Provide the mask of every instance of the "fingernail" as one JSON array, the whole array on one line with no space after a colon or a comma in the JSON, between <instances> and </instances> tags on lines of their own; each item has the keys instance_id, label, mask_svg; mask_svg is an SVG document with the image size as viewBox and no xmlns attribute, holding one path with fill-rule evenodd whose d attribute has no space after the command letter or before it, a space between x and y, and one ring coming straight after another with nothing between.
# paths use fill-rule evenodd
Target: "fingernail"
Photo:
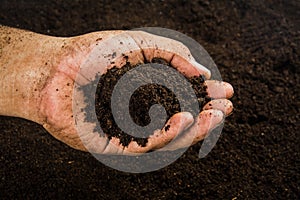
<instances>
[{"instance_id":1,"label":"fingernail","mask_svg":"<svg viewBox=\"0 0 300 200\"><path fill-rule=\"evenodd\" d=\"M201 75L204 75L206 79L210 79L211 75L211 73L209 69L208 69L204 66L194 60L190 61L191 64L197 68Z\"/></svg>"}]
</instances>

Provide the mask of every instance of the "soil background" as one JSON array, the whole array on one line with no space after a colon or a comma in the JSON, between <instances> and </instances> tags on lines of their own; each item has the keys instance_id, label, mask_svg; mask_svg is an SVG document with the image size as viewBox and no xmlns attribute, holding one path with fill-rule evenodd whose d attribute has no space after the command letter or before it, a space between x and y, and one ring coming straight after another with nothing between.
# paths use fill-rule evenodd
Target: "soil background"
<instances>
[{"instance_id":1,"label":"soil background","mask_svg":"<svg viewBox=\"0 0 300 200\"><path fill-rule=\"evenodd\" d=\"M0 116L0 195L1 199L183 199L300 199L299 116L300 18L300 2L296 0L282 1L278 0L270 1L239 0L231 1L162 1L144 1L54 0L50 1L0 0L0 20L1 24L56 36L71 36L100 30L127 29L151 26L170 28L184 33L198 41L211 55L218 67L224 80L230 82L236 91L232 100L235 107L234 114L227 118L223 132L217 144L207 157L198 160L199 144L192 147L177 161L165 168L154 172L142 174L132 174L120 172L105 166L99 162L90 154L75 150L56 140L39 125L22 119Z\"/></svg>"}]
</instances>

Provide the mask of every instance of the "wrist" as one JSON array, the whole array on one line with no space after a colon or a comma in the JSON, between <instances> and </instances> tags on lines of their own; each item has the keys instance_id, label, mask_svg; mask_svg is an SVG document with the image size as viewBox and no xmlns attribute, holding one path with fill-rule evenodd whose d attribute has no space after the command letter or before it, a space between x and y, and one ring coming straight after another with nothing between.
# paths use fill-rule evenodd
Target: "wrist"
<instances>
[{"instance_id":1,"label":"wrist","mask_svg":"<svg viewBox=\"0 0 300 200\"><path fill-rule=\"evenodd\" d=\"M71 78L71 87L81 64L85 59L92 48L95 44L103 41L107 38L111 37L120 33L120 31L113 31L95 32L79 36L67 38L48 36L18 29L0 26L0 90L0 115L14 116L24 118L43 124L47 118L49 113L44 110L48 107L40 109L44 100L50 98L55 92L48 89L55 90L54 86L57 79L57 73L62 73ZM68 90L70 94L73 91Z\"/></svg>"},{"instance_id":2,"label":"wrist","mask_svg":"<svg viewBox=\"0 0 300 200\"><path fill-rule=\"evenodd\" d=\"M5 27L1 26L0 29L1 36L0 43L0 79L1 77L0 86L1 89L0 94L0 114L5 115L25 118L31 120L38 122L42 120L38 109L41 91L49 78L53 70L53 60L57 48L64 39L52 37L13 28Z\"/></svg>"}]
</instances>

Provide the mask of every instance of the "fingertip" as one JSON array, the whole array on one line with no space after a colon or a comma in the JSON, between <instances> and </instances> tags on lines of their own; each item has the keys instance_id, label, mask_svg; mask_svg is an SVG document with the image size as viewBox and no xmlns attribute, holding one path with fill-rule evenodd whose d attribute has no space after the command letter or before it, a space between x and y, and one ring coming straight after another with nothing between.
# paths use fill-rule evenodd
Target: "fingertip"
<instances>
[{"instance_id":1,"label":"fingertip","mask_svg":"<svg viewBox=\"0 0 300 200\"><path fill-rule=\"evenodd\" d=\"M206 110L201 112L198 119L199 120L199 124L200 128L202 128L206 129L206 130L202 132L207 133L216 127L223 122L225 117L223 112L219 110L213 109L209 109L211 110Z\"/></svg>"},{"instance_id":2,"label":"fingertip","mask_svg":"<svg viewBox=\"0 0 300 200\"><path fill-rule=\"evenodd\" d=\"M190 61L190 62L198 71L201 75L205 76L206 79L210 79L211 75L211 74L210 70L205 67L199 63L194 60Z\"/></svg>"},{"instance_id":3,"label":"fingertip","mask_svg":"<svg viewBox=\"0 0 300 200\"><path fill-rule=\"evenodd\" d=\"M169 119L164 128L163 131L167 132L167 130L176 131L176 132L180 132L186 129L192 125L194 121L194 119L191 113L187 112L179 112L174 115ZM167 128L168 127L170 128Z\"/></svg>"},{"instance_id":4,"label":"fingertip","mask_svg":"<svg viewBox=\"0 0 300 200\"><path fill-rule=\"evenodd\" d=\"M158 149L163 147L169 143L169 142L175 138L182 132L187 129L194 123L194 119L191 113L187 112L181 112L172 116L161 130L157 131L155 131L153 135L151 135L148 142L150 142L151 149Z\"/></svg>"},{"instance_id":5,"label":"fingertip","mask_svg":"<svg viewBox=\"0 0 300 200\"><path fill-rule=\"evenodd\" d=\"M210 110L205 110L200 113L197 118L195 123L194 124L191 128L187 130L186 135L193 135L193 140L192 144L194 144L203 139L209 134L209 132L218 126L223 122L225 117L222 111L213 109L208 109Z\"/></svg>"},{"instance_id":6,"label":"fingertip","mask_svg":"<svg viewBox=\"0 0 300 200\"><path fill-rule=\"evenodd\" d=\"M226 116L230 115L232 113L233 109L233 105L231 101L227 99L216 99L209 101L203 108L203 110L207 110L214 109L222 111Z\"/></svg>"},{"instance_id":7,"label":"fingertip","mask_svg":"<svg viewBox=\"0 0 300 200\"><path fill-rule=\"evenodd\" d=\"M232 97L234 92L233 89L232 85L227 82L215 80L207 80L206 82L205 80L206 87L207 85L207 90L208 96L214 98L219 99L226 98L230 98Z\"/></svg>"},{"instance_id":8,"label":"fingertip","mask_svg":"<svg viewBox=\"0 0 300 200\"><path fill-rule=\"evenodd\" d=\"M228 82L224 82L225 84L225 85L226 98L231 98L233 96L234 92L233 86L229 83Z\"/></svg>"}]
</instances>

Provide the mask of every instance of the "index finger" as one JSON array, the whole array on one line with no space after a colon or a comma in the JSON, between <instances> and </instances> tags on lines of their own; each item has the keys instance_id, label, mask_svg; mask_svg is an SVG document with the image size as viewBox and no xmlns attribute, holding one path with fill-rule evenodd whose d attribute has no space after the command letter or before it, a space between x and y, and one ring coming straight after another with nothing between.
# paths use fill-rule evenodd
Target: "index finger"
<instances>
[{"instance_id":1,"label":"index finger","mask_svg":"<svg viewBox=\"0 0 300 200\"><path fill-rule=\"evenodd\" d=\"M165 60L169 63L180 72L186 76L189 77L203 75L208 79L210 78L211 74L210 70L195 61L189 49L184 45L180 42L172 39L151 34L141 31L131 31L127 33L135 42L140 48L144 58L144 62L151 62L153 58L161 58Z\"/></svg>"}]
</instances>

